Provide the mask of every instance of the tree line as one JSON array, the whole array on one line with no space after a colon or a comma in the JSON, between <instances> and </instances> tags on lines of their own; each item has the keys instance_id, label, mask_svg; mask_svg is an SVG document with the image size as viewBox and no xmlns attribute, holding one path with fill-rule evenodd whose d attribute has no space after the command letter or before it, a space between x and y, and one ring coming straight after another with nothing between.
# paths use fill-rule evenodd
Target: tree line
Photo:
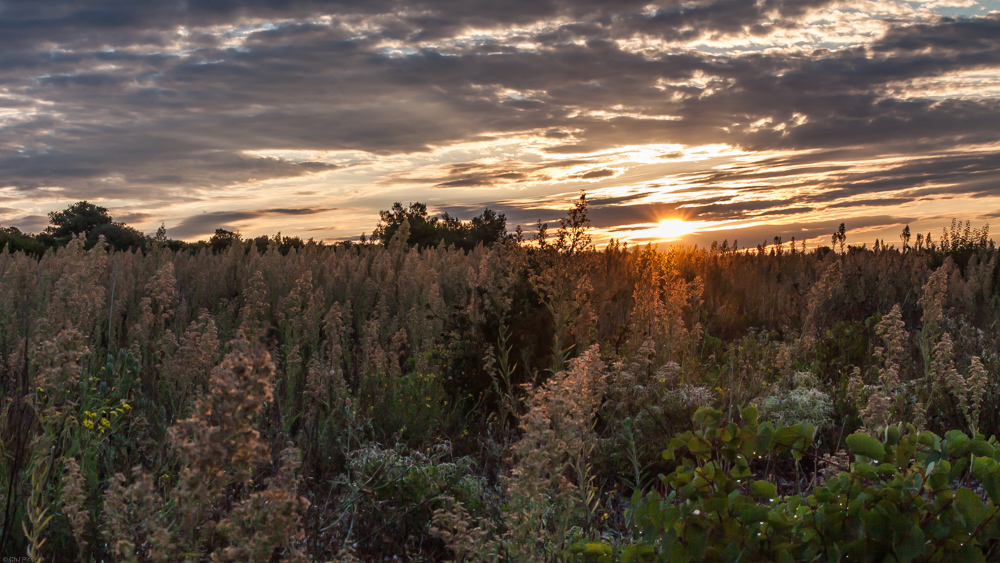
<instances>
[{"instance_id":1,"label":"tree line","mask_svg":"<svg viewBox=\"0 0 1000 563\"><path fill-rule=\"evenodd\" d=\"M189 242L167 238L167 228L162 223L154 235L147 235L123 222L114 221L107 208L83 200L72 204L63 210L48 213L50 225L38 234L23 233L17 227L0 225L0 248L12 253L20 251L39 257L49 249L64 246L75 237L84 237L87 250L102 241L109 250L147 251L155 241L175 251L209 249L213 252L223 252L234 244L244 244L264 253L273 243L283 255L307 245L324 246L322 242L295 236L265 235L245 239L238 231L217 228L209 239ZM512 232L508 232L506 216L488 208L468 221L444 213L440 217L430 215L425 203L411 202L408 207L397 201L387 210L380 211L378 224L370 235L361 234L360 243L386 246L401 229L406 229L406 245L420 249L443 245L468 251L481 244L487 247L498 243L522 243L526 239L520 225ZM954 219L935 241L931 232L913 235L908 224L899 235L901 243L900 252L923 251L953 255L960 264L979 249L995 249L995 242L989 238L989 225L974 229L969 221L962 222ZM590 224L585 192L560 221L559 238L555 246L566 245L570 251L576 249ZM772 255L798 252L794 236L786 248L781 237L774 237L772 245L765 240L753 249L741 249L736 241L713 242L710 248L713 253L746 251ZM831 235L831 247L821 246L815 250L820 253L868 251L867 245L846 245L847 233L844 222ZM541 249L548 245L548 225L539 220L533 240ZM877 238L871 250L876 252L898 249ZM332 244L348 246L356 243L344 241ZM800 241L804 253L806 241Z\"/></svg>"},{"instance_id":2,"label":"tree line","mask_svg":"<svg viewBox=\"0 0 1000 563\"><path fill-rule=\"evenodd\" d=\"M205 248L220 253L236 243L248 243L263 253L273 242L284 255L293 248L300 249L308 244L322 246L322 242L277 234L272 237L265 235L246 239L238 232L218 228L209 239L191 242L169 239L165 225L161 225L155 234L147 235L123 222L116 222L107 209L84 200L69 205L66 209L48 213L50 225L38 234L25 233L16 227L0 225L0 248L12 253L20 251L39 257L48 249L64 246L75 237L84 237L87 250L94 247L102 240L108 248L116 250L146 251L154 242L159 242L174 250L196 251ZM505 215L488 208L470 220L463 220L445 213L440 217L428 215L426 204L417 202L405 207L398 201L391 208L380 212L380 221L371 235L361 235L361 243L374 243L386 246L405 223L409 232L407 242L409 246L423 248L437 246L441 243L468 251L480 243L487 246L500 242L510 242L521 235L508 233Z\"/></svg>"}]
</instances>

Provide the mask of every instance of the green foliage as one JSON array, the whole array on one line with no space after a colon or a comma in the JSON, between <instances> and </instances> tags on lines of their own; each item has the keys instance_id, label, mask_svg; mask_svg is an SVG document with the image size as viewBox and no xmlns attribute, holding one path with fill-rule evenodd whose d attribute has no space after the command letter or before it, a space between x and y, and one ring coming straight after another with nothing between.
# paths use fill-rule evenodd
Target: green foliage
<instances>
[{"instance_id":1,"label":"green foliage","mask_svg":"<svg viewBox=\"0 0 1000 563\"><path fill-rule=\"evenodd\" d=\"M0 250L5 250L9 253L20 252L37 257L40 257L44 252L46 247L44 243L40 241L35 237L25 234L15 227L0 227Z\"/></svg>"},{"instance_id":2,"label":"green foliage","mask_svg":"<svg viewBox=\"0 0 1000 563\"><path fill-rule=\"evenodd\" d=\"M384 373L373 374L366 378L360 403L364 413L371 416L373 429L381 441L386 442L398 439L418 448L436 442L452 420L451 414L455 410L439 376L414 372L396 376Z\"/></svg>"},{"instance_id":3,"label":"green foliage","mask_svg":"<svg viewBox=\"0 0 1000 563\"><path fill-rule=\"evenodd\" d=\"M444 546L432 538L430 530L435 511L458 502L474 517L487 516L490 509L489 497L494 494L483 479L476 475L474 460L466 457L454 458L448 443L439 443L421 451L410 451L401 445L393 448L367 446L352 453L347 474L338 479L338 485L348 492L342 496L342 520L334 524L349 531L348 536L363 545L359 553L368 561L432 547L440 553Z\"/></svg>"},{"instance_id":4,"label":"green foliage","mask_svg":"<svg viewBox=\"0 0 1000 563\"><path fill-rule=\"evenodd\" d=\"M621 561L914 561L985 561L1000 542L1000 452L994 439L970 438L960 431L951 431L943 438L910 425L886 428L882 440L858 432L845 439L855 461L835 474L820 478L809 494L780 489L773 481L756 478L762 461L788 455L798 460L809 456L814 432L809 424L773 428L769 423L758 424L754 408L743 410L743 424L725 423L718 410L704 409L695 414L696 429L673 437L663 456L678 463L674 471L663 477L664 491L634 496L635 541L621 550Z\"/></svg>"}]
</instances>

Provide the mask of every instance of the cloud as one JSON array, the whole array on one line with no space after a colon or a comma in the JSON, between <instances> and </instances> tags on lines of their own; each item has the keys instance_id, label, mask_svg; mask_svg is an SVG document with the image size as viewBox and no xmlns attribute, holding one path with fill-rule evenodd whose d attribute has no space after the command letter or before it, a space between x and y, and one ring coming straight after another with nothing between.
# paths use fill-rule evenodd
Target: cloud
<instances>
[{"instance_id":1,"label":"cloud","mask_svg":"<svg viewBox=\"0 0 1000 563\"><path fill-rule=\"evenodd\" d=\"M1000 14L971 9L946 18L932 8L893 0L864 4L826 1L722 0L615 2L554 0L459 3L438 0L347 2L254 0L119 2L4 2L0 28L0 175L21 201L32 201L43 187L61 187L67 199L124 203L131 221L220 198L261 198L262 188L315 193L315 208L343 205L349 198L409 189L413 201L430 199L433 189L445 189L458 206L473 199L506 201L497 191L530 188L542 202L571 188L633 187L675 199L683 193L670 182L688 182L690 191L721 190L725 198L661 201L640 212L625 195L594 207L594 218L604 226L644 214L679 213L714 221L802 216L824 209L857 212L931 198L996 197L1000 124L1000 73ZM654 167L650 156L615 157L612 152L638 145L684 147L724 145L754 158L730 163L732 168L680 172ZM262 218L293 214L272 210L193 215L178 222L170 236L202 236L225 224L251 227ZM319 154L358 151L368 163L256 155L284 151ZM662 173L661 190L629 182L643 170ZM525 204L511 214L541 213L544 206ZM962 80L963 95L948 89Z\"/></svg>"},{"instance_id":2,"label":"cloud","mask_svg":"<svg viewBox=\"0 0 1000 563\"><path fill-rule=\"evenodd\" d=\"M274 215L295 216L312 215L326 212L332 210L331 208L319 209L305 209L278 208L254 211L228 211L208 212L188 217L182 220L175 226L168 228L168 235L173 238L180 239L191 239L213 234L218 229L222 229L235 232L240 230L240 225L252 220Z\"/></svg>"},{"instance_id":3,"label":"cloud","mask_svg":"<svg viewBox=\"0 0 1000 563\"><path fill-rule=\"evenodd\" d=\"M236 223L243 222L264 216L258 212L213 212L190 216L168 230L168 234L171 238L182 239L190 239L212 234L218 229L222 229L230 231L238 231L239 229Z\"/></svg>"},{"instance_id":4,"label":"cloud","mask_svg":"<svg viewBox=\"0 0 1000 563\"><path fill-rule=\"evenodd\" d=\"M48 217L45 215L28 215L12 219L4 222L8 223L7 226L13 226L25 233L38 233L44 231L50 224Z\"/></svg>"}]
</instances>

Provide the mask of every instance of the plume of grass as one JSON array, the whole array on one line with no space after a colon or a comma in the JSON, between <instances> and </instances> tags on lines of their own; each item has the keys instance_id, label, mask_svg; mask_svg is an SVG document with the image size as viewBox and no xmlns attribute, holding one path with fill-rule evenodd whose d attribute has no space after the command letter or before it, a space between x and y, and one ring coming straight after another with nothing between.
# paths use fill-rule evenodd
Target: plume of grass
<instances>
[{"instance_id":1,"label":"plume of grass","mask_svg":"<svg viewBox=\"0 0 1000 563\"><path fill-rule=\"evenodd\" d=\"M503 511L506 527L504 542L506 549L515 560L549 560L559 557L567 546L582 535L588 526L595 506L590 465L591 454L598 441L594 430L595 416L605 389L604 363L600 360L596 344L570 362L569 369L558 373L529 395L527 411L521 421L523 436L512 448L516 461L510 476L506 479L507 501Z\"/></svg>"}]
</instances>

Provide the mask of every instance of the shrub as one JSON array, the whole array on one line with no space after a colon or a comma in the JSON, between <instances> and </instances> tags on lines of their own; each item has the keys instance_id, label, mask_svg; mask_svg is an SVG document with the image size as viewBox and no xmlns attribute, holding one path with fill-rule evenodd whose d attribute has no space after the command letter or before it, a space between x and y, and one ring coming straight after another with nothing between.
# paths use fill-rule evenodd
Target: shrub
<instances>
[{"instance_id":1,"label":"shrub","mask_svg":"<svg viewBox=\"0 0 1000 563\"><path fill-rule=\"evenodd\" d=\"M759 409L761 419L772 422L779 426L789 426L796 423L808 423L819 430L829 423L833 409L833 405L829 395L818 388L818 383L815 377L809 372L799 372L793 377L793 389L782 389L777 386L773 386L770 392L760 400Z\"/></svg>"},{"instance_id":2,"label":"shrub","mask_svg":"<svg viewBox=\"0 0 1000 563\"><path fill-rule=\"evenodd\" d=\"M695 414L696 430L673 437L663 456L676 461L677 469L663 477L664 491L634 496L635 542L621 550L621 561L803 561L847 559L857 561L984 561L1000 542L1000 452L993 439L971 438L956 430L941 437L907 424L887 427L881 440L860 432L845 439L854 459L848 468L815 487L808 495L778 485L760 473L761 461L774 456L808 457L814 430L809 424L775 427L768 423L758 424L755 408L743 410L743 425L723 422L720 411L705 408Z\"/></svg>"}]
</instances>

